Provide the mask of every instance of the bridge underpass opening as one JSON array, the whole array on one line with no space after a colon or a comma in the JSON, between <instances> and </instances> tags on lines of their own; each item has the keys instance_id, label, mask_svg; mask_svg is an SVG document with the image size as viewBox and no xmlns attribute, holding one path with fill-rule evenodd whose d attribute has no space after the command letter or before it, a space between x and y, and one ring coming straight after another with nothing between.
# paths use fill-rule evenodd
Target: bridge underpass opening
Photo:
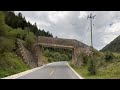
<instances>
[{"instance_id":1,"label":"bridge underpass opening","mask_svg":"<svg viewBox=\"0 0 120 90\"><path fill-rule=\"evenodd\" d=\"M46 57L47 57L49 62L63 61L68 61L72 60L72 49L68 49L58 48L53 47L55 48L51 47L42 47L42 54Z\"/></svg>"},{"instance_id":2,"label":"bridge underpass opening","mask_svg":"<svg viewBox=\"0 0 120 90\"><path fill-rule=\"evenodd\" d=\"M47 61L50 62L65 61L72 61L73 62L75 58L74 53L74 48L72 47L73 48L67 47L54 47L56 46L52 47L54 46L49 46L39 45L40 49L40 53L38 62L38 66L40 66L44 64L45 63L41 61L44 61L42 60L43 58L41 57L47 57Z\"/></svg>"}]
</instances>

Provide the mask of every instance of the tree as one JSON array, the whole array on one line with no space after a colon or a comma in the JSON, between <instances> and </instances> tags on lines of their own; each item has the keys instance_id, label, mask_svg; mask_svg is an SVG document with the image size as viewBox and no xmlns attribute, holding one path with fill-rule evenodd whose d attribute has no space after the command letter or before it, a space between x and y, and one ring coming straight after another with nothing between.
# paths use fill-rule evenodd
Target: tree
<instances>
[{"instance_id":1,"label":"tree","mask_svg":"<svg viewBox=\"0 0 120 90\"><path fill-rule=\"evenodd\" d=\"M27 27L29 27L31 32L32 32L37 36L44 36L53 37L52 32L51 35L49 31L47 32L45 32L44 28L43 30L39 29L38 30L37 23L35 23L32 25L29 21L27 22L25 18L25 17L22 16L22 13L18 13L18 15L15 15L15 13L10 11L8 12L9 11L4 11L5 17L5 22L6 24L14 29L18 28L22 28L23 30Z\"/></svg>"},{"instance_id":2,"label":"tree","mask_svg":"<svg viewBox=\"0 0 120 90\"><path fill-rule=\"evenodd\" d=\"M20 18L22 18L22 15L19 11L18 16Z\"/></svg>"}]
</instances>

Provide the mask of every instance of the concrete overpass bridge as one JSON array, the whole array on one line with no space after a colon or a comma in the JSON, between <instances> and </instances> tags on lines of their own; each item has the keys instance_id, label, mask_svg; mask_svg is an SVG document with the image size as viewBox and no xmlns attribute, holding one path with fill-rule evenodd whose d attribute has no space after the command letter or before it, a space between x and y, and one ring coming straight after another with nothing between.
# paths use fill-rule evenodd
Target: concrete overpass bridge
<instances>
[{"instance_id":1,"label":"concrete overpass bridge","mask_svg":"<svg viewBox=\"0 0 120 90\"><path fill-rule=\"evenodd\" d=\"M26 49L24 46L24 45L21 40L17 39L16 40L16 45L17 47L16 52L22 57L24 62L32 68L38 67L39 69L37 69L37 70L27 74L19 77L18 79L41 79L39 78L45 79L43 78L48 79L56 79L54 78L59 79L78 79L78 75L77 77L70 68L69 64L68 63L64 61L65 62L57 62L47 65L44 66L44 68L40 69L41 67L38 66L40 66L44 64L43 62L44 62L42 51L43 47L58 48L67 49L71 49L72 51L72 63L75 65L79 65L79 67L82 63L82 59L81 61L79 57L78 59L80 53L82 52L88 54L89 54L90 50L90 47L86 45L81 42L74 39L69 39L57 38L47 37L39 36L36 40L36 41L31 48L31 50Z\"/></svg>"},{"instance_id":2,"label":"concrete overpass bridge","mask_svg":"<svg viewBox=\"0 0 120 90\"><path fill-rule=\"evenodd\" d=\"M46 37L42 36L38 36L38 37L35 44L34 45L34 52L36 53L35 58L36 56L38 66L41 66L42 62L42 57L41 59L42 55L42 48L45 47L57 48L66 49L71 49L72 51L72 63L75 64L77 63L78 57L78 56L81 52L88 53L90 52L89 46L85 45L85 44L74 39L68 39L58 38Z\"/></svg>"}]
</instances>

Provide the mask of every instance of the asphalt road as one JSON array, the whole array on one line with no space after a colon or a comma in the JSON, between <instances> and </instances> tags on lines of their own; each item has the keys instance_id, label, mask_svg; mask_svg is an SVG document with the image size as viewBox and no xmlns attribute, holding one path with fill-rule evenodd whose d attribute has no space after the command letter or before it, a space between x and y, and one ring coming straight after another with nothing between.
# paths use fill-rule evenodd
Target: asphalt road
<instances>
[{"instance_id":1,"label":"asphalt road","mask_svg":"<svg viewBox=\"0 0 120 90\"><path fill-rule=\"evenodd\" d=\"M64 62L57 62L47 65L42 68L35 71L27 74L18 78L15 79L79 79L79 77L73 72L69 66L68 66L66 61L62 61Z\"/></svg>"}]
</instances>

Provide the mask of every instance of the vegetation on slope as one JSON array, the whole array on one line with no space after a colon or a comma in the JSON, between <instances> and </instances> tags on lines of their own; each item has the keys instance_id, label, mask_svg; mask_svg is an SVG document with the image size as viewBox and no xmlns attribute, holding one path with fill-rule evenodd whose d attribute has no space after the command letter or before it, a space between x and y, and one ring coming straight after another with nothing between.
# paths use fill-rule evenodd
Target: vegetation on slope
<instances>
[{"instance_id":1,"label":"vegetation on slope","mask_svg":"<svg viewBox=\"0 0 120 90\"><path fill-rule=\"evenodd\" d=\"M24 43L23 44L30 52L33 43L34 43L36 37L38 36L42 36L53 37L53 35L47 31L47 32L43 29L44 30L38 29L38 28L36 23L32 25L29 21L27 22L25 18L25 16L24 18L20 12L18 15L13 14L15 13L13 12L9 11L0 11L0 78L8 76L13 74L18 73L22 71L30 69L30 67L25 64L20 56L19 57L16 53L17 44L16 46L16 38L20 40ZM44 63L53 62L53 61L70 60L71 58L71 52L68 50L49 49L47 51L45 48L45 56L43 56Z\"/></svg>"},{"instance_id":2,"label":"vegetation on slope","mask_svg":"<svg viewBox=\"0 0 120 90\"><path fill-rule=\"evenodd\" d=\"M43 30L39 29L38 28L36 23L35 23L32 25L29 21L27 22L25 18L26 17L23 17L21 13L18 13L18 15L15 15L15 13L11 11L10 12L6 11L4 11L5 17L5 23L14 29L19 28L23 29L21 30L26 30L27 28L27 30L32 32L37 36L42 36L53 37L53 36L49 31L45 32L44 28Z\"/></svg>"},{"instance_id":3,"label":"vegetation on slope","mask_svg":"<svg viewBox=\"0 0 120 90\"><path fill-rule=\"evenodd\" d=\"M21 57L17 56L16 53L12 52L5 52L1 54L0 55L0 78L1 78L14 74L24 71L30 69L30 67L26 65L23 61Z\"/></svg>"},{"instance_id":4,"label":"vegetation on slope","mask_svg":"<svg viewBox=\"0 0 120 90\"><path fill-rule=\"evenodd\" d=\"M63 61L70 61L72 58L72 54L70 50L65 50L52 48L44 48L44 52L43 52L45 57L47 57L49 62Z\"/></svg>"},{"instance_id":5,"label":"vegetation on slope","mask_svg":"<svg viewBox=\"0 0 120 90\"><path fill-rule=\"evenodd\" d=\"M29 22L26 21L24 16L24 19L22 15L20 12L17 16L13 13L15 12L1 11L0 12L0 78L4 77L17 73L30 69L30 67L26 65L23 61L21 57L16 54L16 45L17 47L16 42L16 38L21 40L25 46L28 50L31 50L31 47L35 40L36 36L40 35L41 36L46 36L53 37L51 36L53 35L48 32L46 32L43 30L38 29L36 23L33 25Z\"/></svg>"},{"instance_id":6,"label":"vegetation on slope","mask_svg":"<svg viewBox=\"0 0 120 90\"><path fill-rule=\"evenodd\" d=\"M89 56L85 56L86 58L83 57L83 62L84 60L86 61L82 63L84 64L80 66L80 67L72 65L73 64L70 64L76 71L77 72L83 77L87 79L120 79L120 70L119 72L120 66L120 54L116 53L108 52L102 53L104 52L95 52L97 53L92 56L94 57ZM92 64L91 62L92 60Z\"/></svg>"},{"instance_id":7,"label":"vegetation on slope","mask_svg":"<svg viewBox=\"0 0 120 90\"><path fill-rule=\"evenodd\" d=\"M108 44L102 49L99 51L104 51L102 52L108 51L120 53L120 36L119 36L116 38Z\"/></svg>"}]
</instances>

